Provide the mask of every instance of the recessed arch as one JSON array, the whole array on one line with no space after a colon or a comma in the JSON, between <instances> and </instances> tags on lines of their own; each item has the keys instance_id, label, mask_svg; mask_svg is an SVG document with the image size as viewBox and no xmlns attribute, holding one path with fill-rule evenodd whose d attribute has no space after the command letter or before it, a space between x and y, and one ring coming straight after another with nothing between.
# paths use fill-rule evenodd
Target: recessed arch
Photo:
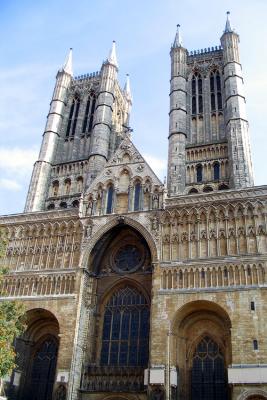
<instances>
[{"instance_id":1,"label":"recessed arch","mask_svg":"<svg viewBox=\"0 0 267 400\"><path fill-rule=\"evenodd\" d=\"M231 321L227 311L221 306L214 302L203 300L197 300L188 303L179 308L174 315L171 325L171 330L176 340L172 342L171 356L172 365L177 365L180 371L180 382L188 397L192 394L192 399L205 400L205 390L213 390L216 385L214 378L218 372L220 379L218 390L224 397L217 397L227 399L227 392L228 390L226 369L231 363ZM208 382L205 378L210 365L208 360L210 360L214 372L212 380ZM218 350L214 354L210 353L209 346L216 348ZM200 353L204 347L203 354L204 359L202 359ZM197 392L200 387L201 393ZM218 398L213 396L211 399Z\"/></svg>"},{"instance_id":2,"label":"recessed arch","mask_svg":"<svg viewBox=\"0 0 267 400\"><path fill-rule=\"evenodd\" d=\"M153 238L147 229L142 225L138 222L128 217L124 216L119 216L121 217L116 217L112 219L109 223L105 225L101 228L91 237L89 243L88 241L88 246L85 247L82 257L81 266L88 268L89 257L96 243L100 240L102 236L113 228L119 225L121 226L123 225L131 227L141 234L146 241L151 253L151 259L152 263L158 262L158 251L155 243Z\"/></svg>"},{"instance_id":3,"label":"recessed arch","mask_svg":"<svg viewBox=\"0 0 267 400\"><path fill-rule=\"evenodd\" d=\"M24 354L24 357L18 357L17 363L18 369L22 374L20 381L20 391L22 398L37 398L41 400L52 400L53 390L55 379L59 341L59 322L53 313L43 308L37 308L26 311L26 322L27 326L26 330L22 336L16 339L15 347L18 354Z\"/></svg>"}]
</instances>

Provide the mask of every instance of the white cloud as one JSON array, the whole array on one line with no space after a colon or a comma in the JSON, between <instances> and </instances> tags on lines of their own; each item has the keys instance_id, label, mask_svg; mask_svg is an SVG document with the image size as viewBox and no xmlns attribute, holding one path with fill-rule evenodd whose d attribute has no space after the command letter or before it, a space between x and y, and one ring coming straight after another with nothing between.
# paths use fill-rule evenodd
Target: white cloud
<instances>
[{"instance_id":1,"label":"white cloud","mask_svg":"<svg viewBox=\"0 0 267 400\"><path fill-rule=\"evenodd\" d=\"M33 164L36 160L38 156L38 152L36 148L26 149L20 148L18 147L13 149L9 148L4 148L0 149L0 174L4 171L8 173L15 173L21 175L28 173L32 170Z\"/></svg>"},{"instance_id":2,"label":"white cloud","mask_svg":"<svg viewBox=\"0 0 267 400\"><path fill-rule=\"evenodd\" d=\"M0 188L6 189L12 191L20 191L22 187L17 181L11 179L1 178L0 181Z\"/></svg>"},{"instance_id":3,"label":"white cloud","mask_svg":"<svg viewBox=\"0 0 267 400\"><path fill-rule=\"evenodd\" d=\"M166 175L166 167L167 163L165 159L156 157L146 153L144 156L145 159L149 165L158 177L163 180Z\"/></svg>"}]
</instances>

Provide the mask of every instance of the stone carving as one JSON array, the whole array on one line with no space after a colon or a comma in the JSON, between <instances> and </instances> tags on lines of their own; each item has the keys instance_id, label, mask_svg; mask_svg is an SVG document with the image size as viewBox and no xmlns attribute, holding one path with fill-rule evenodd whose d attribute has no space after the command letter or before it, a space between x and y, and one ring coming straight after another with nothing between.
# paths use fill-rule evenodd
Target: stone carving
<instances>
[{"instance_id":1,"label":"stone carving","mask_svg":"<svg viewBox=\"0 0 267 400\"><path fill-rule=\"evenodd\" d=\"M55 400L65 400L66 398L66 389L64 385L60 385L56 390L55 395Z\"/></svg>"},{"instance_id":2,"label":"stone carving","mask_svg":"<svg viewBox=\"0 0 267 400\"><path fill-rule=\"evenodd\" d=\"M248 231L247 229L248 236L254 236L255 234L255 227L251 225L249 226L248 227Z\"/></svg>"},{"instance_id":3,"label":"stone carving","mask_svg":"<svg viewBox=\"0 0 267 400\"><path fill-rule=\"evenodd\" d=\"M157 231L159 228L159 221L156 215L152 218L151 223L151 227L153 231Z\"/></svg>"},{"instance_id":4,"label":"stone carving","mask_svg":"<svg viewBox=\"0 0 267 400\"><path fill-rule=\"evenodd\" d=\"M163 237L163 243L170 243L170 235L169 234L165 234Z\"/></svg>"},{"instance_id":5,"label":"stone carving","mask_svg":"<svg viewBox=\"0 0 267 400\"><path fill-rule=\"evenodd\" d=\"M238 236L245 236L245 228L243 227L239 227L238 230Z\"/></svg>"},{"instance_id":6,"label":"stone carving","mask_svg":"<svg viewBox=\"0 0 267 400\"><path fill-rule=\"evenodd\" d=\"M159 207L159 196L158 194L154 194L152 197L153 209L158 209Z\"/></svg>"},{"instance_id":7,"label":"stone carving","mask_svg":"<svg viewBox=\"0 0 267 400\"><path fill-rule=\"evenodd\" d=\"M93 228L92 224L88 224L90 225L85 226L85 236L86 238L90 238L92 234L92 230Z\"/></svg>"},{"instance_id":8,"label":"stone carving","mask_svg":"<svg viewBox=\"0 0 267 400\"><path fill-rule=\"evenodd\" d=\"M137 172L142 172L144 170L144 166L141 164L140 163L136 169Z\"/></svg>"},{"instance_id":9,"label":"stone carving","mask_svg":"<svg viewBox=\"0 0 267 400\"><path fill-rule=\"evenodd\" d=\"M214 238L216 239L217 238L217 234L215 229L210 229L210 235L209 235L211 240L211 238Z\"/></svg>"},{"instance_id":10,"label":"stone carving","mask_svg":"<svg viewBox=\"0 0 267 400\"><path fill-rule=\"evenodd\" d=\"M207 239L207 234L206 230L201 230L200 237L202 239Z\"/></svg>"},{"instance_id":11,"label":"stone carving","mask_svg":"<svg viewBox=\"0 0 267 400\"><path fill-rule=\"evenodd\" d=\"M259 225L258 228L258 235L265 235L266 234L265 227L263 225Z\"/></svg>"}]
</instances>

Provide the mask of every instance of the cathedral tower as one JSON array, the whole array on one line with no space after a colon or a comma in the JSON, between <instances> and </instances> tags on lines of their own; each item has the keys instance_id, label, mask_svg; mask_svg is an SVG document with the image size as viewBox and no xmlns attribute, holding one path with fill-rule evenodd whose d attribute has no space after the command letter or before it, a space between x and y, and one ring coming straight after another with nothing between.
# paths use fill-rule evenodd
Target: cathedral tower
<instances>
[{"instance_id":1,"label":"cathedral tower","mask_svg":"<svg viewBox=\"0 0 267 400\"><path fill-rule=\"evenodd\" d=\"M51 103L41 149L38 160L35 164L29 189L25 208L26 212L78 207L81 194L91 183L117 148L129 130L129 119L132 100L130 90L129 77L127 77L124 90L120 86L118 80L118 67L115 43L114 41L109 57L104 61L100 72L95 72L74 77L72 71L72 49L64 66L57 74L56 84Z\"/></svg>"},{"instance_id":2,"label":"cathedral tower","mask_svg":"<svg viewBox=\"0 0 267 400\"><path fill-rule=\"evenodd\" d=\"M171 52L170 126L169 137L168 176L168 192L170 196L249 187L253 185L253 176L249 141L248 124L245 109L245 99L243 89L242 69L239 59L239 51L238 47L239 37L231 28L229 16L227 12L227 20L225 29L221 39L221 46L217 46L188 52L182 45L179 26Z\"/></svg>"}]
</instances>

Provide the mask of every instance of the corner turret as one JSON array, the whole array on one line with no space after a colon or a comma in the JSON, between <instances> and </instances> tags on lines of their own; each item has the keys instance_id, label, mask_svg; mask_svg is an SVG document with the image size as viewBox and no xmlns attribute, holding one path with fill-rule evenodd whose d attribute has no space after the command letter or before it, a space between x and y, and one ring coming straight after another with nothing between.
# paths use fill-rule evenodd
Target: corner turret
<instances>
[{"instance_id":1,"label":"corner turret","mask_svg":"<svg viewBox=\"0 0 267 400\"><path fill-rule=\"evenodd\" d=\"M177 25L177 30L174 42L171 49L171 69L170 92L169 132L168 169L167 187L169 196L173 196L179 194L183 194L185 189L185 155L186 133L186 121L187 113L186 108L187 88L186 81L187 59L187 50L182 46L182 42L180 30L180 25Z\"/></svg>"}]
</instances>

